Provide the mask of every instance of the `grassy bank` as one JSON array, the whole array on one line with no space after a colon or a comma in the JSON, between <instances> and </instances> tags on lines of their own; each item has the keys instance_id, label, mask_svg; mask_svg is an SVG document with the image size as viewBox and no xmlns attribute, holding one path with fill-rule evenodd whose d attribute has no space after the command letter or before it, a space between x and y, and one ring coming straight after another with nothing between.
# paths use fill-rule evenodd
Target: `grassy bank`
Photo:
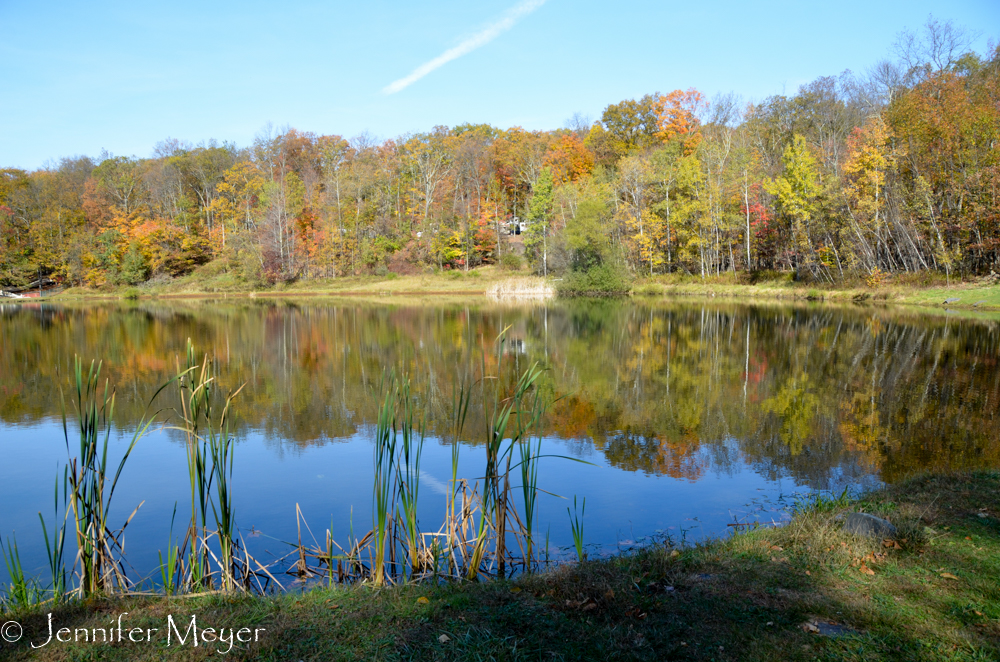
<instances>
[{"instance_id":1,"label":"grassy bank","mask_svg":"<svg viewBox=\"0 0 1000 662\"><path fill-rule=\"evenodd\" d=\"M791 275L776 275L752 283L727 275L703 279L692 276L673 275L647 278L635 284L632 291L633 295L652 296L681 296L726 297L754 299L783 299L825 301L886 303L956 309L981 310L1000 310L1000 283L988 279L972 282L965 282L922 274L910 278L896 277L872 286L860 280L834 284L810 284L792 280Z\"/></svg>"},{"instance_id":2,"label":"grassy bank","mask_svg":"<svg viewBox=\"0 0 1000 662\"><path fill-rule=\"evenodd\" d=\"M303 280L271 286L254 286L239 282L217 262L204 265L185 277L155 279L141 286L99 289L69 288L52 297L58 301L136 297L271 296L353 295L372 296L414 295L441 296L483 295L514 283L538 290L552 286L554 280L530 275L526 271L512 272L489 266L463 271L442 271L413 275L393 274ZM728 274L703 279L692 275L672 274L639 279L633 284L632 295L649 297L680 296L719 297L758 300L803 300L887 303L967 310L1000 310L1000 283L986 279L974 282L962 282L933 274L921 274L888 278L874 285L858 280L835 284L811 284L794 281L789 274L768 274L753 282Z\"/></svg>"},{"instance_id":3,"label":"grassy bank","mask_svg":"<svg viewBox=\"0 0 1000 662\"><path fill-rule=\"evenodd\" d=\"M755 530L682 551L660 546L611 559L568 566L510 582L410 585L376 590L366 586L326 588L262 598L222 595L184 598L137 597L79 602L56 609L52 618L56 628L108 628L124 611L123 628L159 628L150 642L52 643L34 650L48 638L47 607L2 617L23 624L24 636L16 645L0 641L0 659L19 660L253 659L257 660L408 659L473 660L674 659L719 660L1000 660L1000 473L921 477L851 502L822 500L807 505L784 528ZM183 636L195 617L198 628L245 628L243 639L262 628L256 642L236 643L223 659L217 652L230 644L210 641L218 632L204 636L198 648L174 638L167 648L168 615ZM889 518L900 530L893 541L860 538L843 532L837 515L857 509Z\"/></svg>"},{"instance_id":4,"label":"grassy bank","mask_svg":"<svg viewBox=\"0 0 1000 662\"><path fill-rule=\"evenodd\" d=\"M275 296L341 295L360 294L364 295L421 294L483 294L496 284L515 278L528 278L542 283L545 279L529 276L525 273L509 272L492 266L482 267L468 271L456 270L410 275L388 274L301 280L268 286L247 284L237 280L218 263L211 263L198 268L190 274L179 278L157 278L137 287L126 287L95 289L80 287L68 289L55 296L59 299L117 298L129 295L147 297L240 295Z\"/></svg>"}]
</instances>

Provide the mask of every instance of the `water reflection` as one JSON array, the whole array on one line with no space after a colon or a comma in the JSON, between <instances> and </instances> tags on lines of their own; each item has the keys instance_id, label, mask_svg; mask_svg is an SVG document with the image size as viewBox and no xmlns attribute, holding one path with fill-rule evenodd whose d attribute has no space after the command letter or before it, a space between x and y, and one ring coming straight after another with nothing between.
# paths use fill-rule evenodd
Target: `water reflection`
<instances>
[{"instance_id":1,"label":"water reflection","mask_svg":"<svg viewBox=\"0 0 1000 662\"><path fill-rule=\"evenodd\" d=\"M454 390L461 382L498 369L494 338L509 327L502 368L514 374L536 361L547 369L544 387L555 401L546 422L546 435L564 440L579 454L595 451L618 469L696 481L707 472L746 462L769 480L784 475L818 488L872 473L890 482L917 470L1000 466L996 409L1000 392L997 322L932 318L879 309L594 301L561 302L545 307L367 305L340 301L280 302L228 300L86 306L4 306L0 320L0 420L15 426L60 417L60 393L74 354L104 360L104 372L118 388L118 425L133 426L156 387L172 375L188 338L212 357L226 387L247 383L239 401L239 425L262 434L277 452L352 438L375 418L372 389L386 367L409 373L433 436L445 437ZM467 444L481 440L482 411L472 407Z\"/></svg>"}]
</instances>

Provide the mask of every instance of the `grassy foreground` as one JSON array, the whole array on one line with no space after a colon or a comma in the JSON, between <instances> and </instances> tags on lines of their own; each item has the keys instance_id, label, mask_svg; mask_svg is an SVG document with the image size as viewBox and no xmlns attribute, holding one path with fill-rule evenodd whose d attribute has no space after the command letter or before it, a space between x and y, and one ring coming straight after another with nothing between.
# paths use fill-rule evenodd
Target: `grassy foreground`
<instances>
[{"instance_id":1,"label":"grassy foreground","mask_svg":"<svg viewBox=\"0 0 1000 662\"><path fill-rule=\"evenodd\" d=\"M413 585L375 590L365 586L296 592L265 598L219 595L181 598L135 597L70 604L53 610L53 627L114 629L120 616L125 640L108 643L47 641L49 608L0 617L22 623L25 637L13 645L0 640L0 660L97 660L222 659L285 660L662 660L1000 660L1000 473L919 477L851 503L821 499L805 508L784 528L756 530L685 550L657 547L603 561L589 562L511 581L441 585ZM900 530L896 540L867 540L843 533L837 515L855 509L888 517ZM139 642L127 641L131 628L139 628ZM192 618L201 640L193 646Z\"/></svg>"}]
</instances>

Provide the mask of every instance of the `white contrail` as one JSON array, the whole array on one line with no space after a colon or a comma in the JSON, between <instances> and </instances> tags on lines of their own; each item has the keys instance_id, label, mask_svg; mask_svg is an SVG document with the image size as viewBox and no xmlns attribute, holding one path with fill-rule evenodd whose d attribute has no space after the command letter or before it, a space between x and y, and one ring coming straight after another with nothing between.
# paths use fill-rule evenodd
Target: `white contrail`
<instances>
[{"instance_id":1,"label":"white contrail","mask_svg":"<svg viewBox=\"0 0 1000 662\"><path fill-rule=\"evenodd\" d=\"M449 495L449 490L446 485L425 471L421 470L420 473L420 480L432 490L443 495Z\"/></svg>"},{"instance_id":2,"label":"white contrail","mask_svg":"<svg viewBox=\"0 0 1000 662\"><path fill-rule=\"evenodd\" d=\"M410 74L387 85L382 91L386 94L392 94L400 91L443 65L480 47L485 45L512 27L522 18L542 6L547 0L524 0L506 13L501 19L454 47L418 67Z\"/></svg>"}]
</instances>

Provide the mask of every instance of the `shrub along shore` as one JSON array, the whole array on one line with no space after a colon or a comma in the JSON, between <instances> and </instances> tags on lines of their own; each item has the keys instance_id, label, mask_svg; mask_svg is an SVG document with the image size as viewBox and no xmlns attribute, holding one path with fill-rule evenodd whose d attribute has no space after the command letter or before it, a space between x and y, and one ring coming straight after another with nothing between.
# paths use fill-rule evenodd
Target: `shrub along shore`
<instances>
[{"instance_id":1,"label":"shrub along shore","mask_svg":"<svg viewBox=\"0 0 1000 662\"><path fill-rule=\"evenodd\" d=\"M104 660L221 659L283 660L382 659L725 660L996 660L1000 647L1000 472L921 476L853 500L819 498L802 505L786 527L753 529L685 549L659 545L607 559L568 565L507 581L408 584L378 589L368 585L323 587L262 597L223 593L169 598L161 595L89 599L5 614L2 620L21 624L24 635L15 643L0 642L0 658L7 660L99 659ZM899 529L893 539L859 537L842 530L842 514L861 511L887 518ZM75 641L86 628L91 639Z\"/></svg>"}]
</instances>

